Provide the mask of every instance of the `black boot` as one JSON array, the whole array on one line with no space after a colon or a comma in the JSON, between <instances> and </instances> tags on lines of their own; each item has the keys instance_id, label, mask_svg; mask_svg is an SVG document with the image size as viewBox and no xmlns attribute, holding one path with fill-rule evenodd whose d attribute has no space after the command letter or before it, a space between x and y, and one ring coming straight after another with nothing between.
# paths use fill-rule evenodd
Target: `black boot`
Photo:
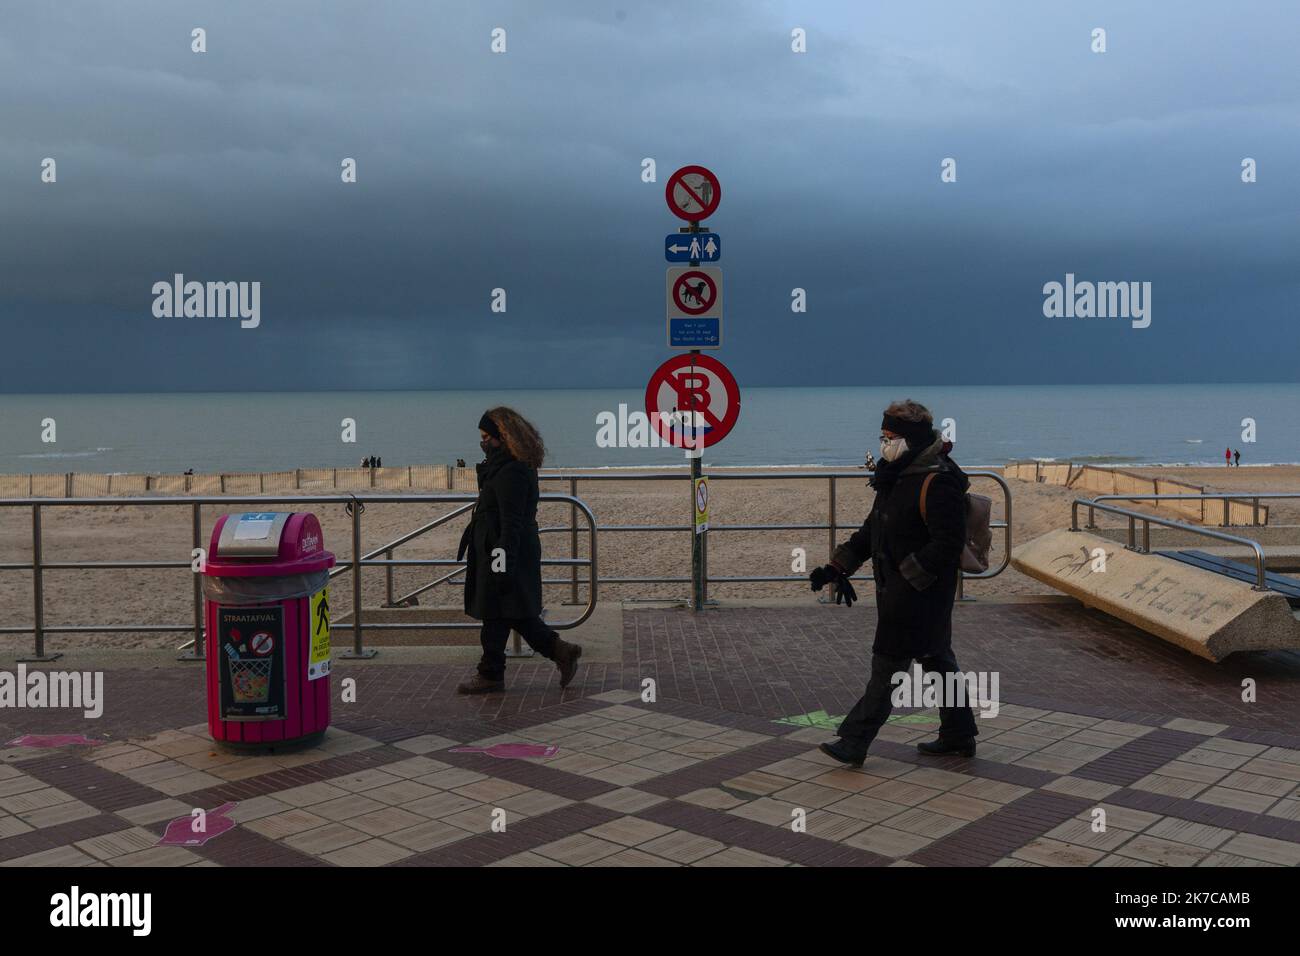
<instances>
[{"instance_id":1,"label":"black boot","mask_svg":"<svg viewBox=\"0 0 1300 956\"><path fill-rule=\"evenodd\" d=\"M473 678L458 685L457 693L463 695L469 695L489 693L503 691L505 687L504 679L494 680L486 678L480 674L476 674Z\"/></svg>"},{"instance_id":2,"label":"black boot","mask_svg":"<svg viewBox=\"0 0 1300 956\"><path fill-rule=\"evenodd\" d=\"M842 738L838 738L834 741L819 744L819 750L823 753L842 763L852 767L858 768L862 766L867 754L866 748L858 750Z\"/></svg>"},{"instance_id":3,"label":"black boot","mask_svg":"<svg viewBox=\"0 0 1300 956\"><path fill-rule=\"evenodd\" d=\"M557 637L553 653L555 662L560 673L560 688L567 687L575 675L582 650L580 645L569 643Z\"/></svg>"},{"instance_id":4,"label":"black boot","mask_svg":"<svg viewBox=\"0 0 1300 956\"><path fill-rule=\"evenodd\" d=\"M944 740L942 737L932 742L918 743L917 750L922 754L935 756L948 755L955 755L968 758L973 757L976 751L976 743L974 738L950 740Z\"/></svg>"}]
</instances>

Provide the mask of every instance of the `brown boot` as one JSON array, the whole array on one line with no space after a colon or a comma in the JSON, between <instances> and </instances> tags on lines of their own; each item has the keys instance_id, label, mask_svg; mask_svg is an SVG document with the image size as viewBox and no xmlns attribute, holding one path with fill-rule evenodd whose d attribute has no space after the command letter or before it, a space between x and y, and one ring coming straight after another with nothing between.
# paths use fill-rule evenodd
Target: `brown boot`
<instances>
[{"instance_id":1,"label":"brown boot","mask_svg":"<svg viewBox=\"0 0 1300 956\"><path fill-rule=\"evenodd\" d=\"M469 695L505 691L505 680L490 680L477 673L471 680L458 684L457 693L463 695Z\"/></svg>"},{"instance_id":2,"label":"brown boot","mask_svg":"<svg viewBox=\"0 0 1300 956\"><path fill-rule=\"evenodd\" d=\"M554 652L554 660L560 673L560 688L567 687L575 675L582 650L580 645L569 643L557 637Z\"/></svg>"}]
</instances>

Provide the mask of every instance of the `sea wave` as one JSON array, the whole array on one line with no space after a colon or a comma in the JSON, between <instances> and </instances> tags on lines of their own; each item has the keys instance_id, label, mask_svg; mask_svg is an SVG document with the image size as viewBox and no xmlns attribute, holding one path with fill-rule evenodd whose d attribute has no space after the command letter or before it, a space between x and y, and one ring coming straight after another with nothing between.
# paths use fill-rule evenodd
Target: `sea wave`
<instances>
[{"instance_id":1,"label":"sea wave","mask_svg":"<svg viewBox=\"0 0 1300 956\"><path fill-rule=\"evenodd\" d=\"M76 459L94 457L103 453L113 451L110 447L99 447L93 450L86 451L64 452L60 451L56 452L29 453L19 454L14 457L24 459Z\"/></svg>"}]
</instances>

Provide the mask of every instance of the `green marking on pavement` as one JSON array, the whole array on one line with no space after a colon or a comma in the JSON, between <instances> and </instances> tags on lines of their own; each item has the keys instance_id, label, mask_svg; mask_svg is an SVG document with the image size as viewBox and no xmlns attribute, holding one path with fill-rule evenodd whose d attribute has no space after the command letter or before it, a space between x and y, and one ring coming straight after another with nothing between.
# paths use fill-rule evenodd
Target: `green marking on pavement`
<instances>
[{"instance_id":1,"label":"green marking on pavement","mask_svg":"<svg viewBox=\"0 0 1300 956\"><path fill-rule=\"evenodd\" d=\"M775 723L801 727L815 727L835 730L844 719L844 715L836 716L829 715L823 709L809 713L774 719ZM920 714L901 714L888 717L888 723L911 724L933 724L939 722L936 716Z\"/></svg>"}]
</instances>

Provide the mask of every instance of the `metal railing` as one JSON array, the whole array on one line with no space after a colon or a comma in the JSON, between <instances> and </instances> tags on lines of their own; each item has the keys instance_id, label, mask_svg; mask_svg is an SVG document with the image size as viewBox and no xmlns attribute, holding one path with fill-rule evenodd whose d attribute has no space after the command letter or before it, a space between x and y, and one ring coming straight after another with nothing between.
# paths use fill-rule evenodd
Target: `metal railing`
<instances>
[{"instance_id":1,"label":"metal railing","mask_svg":"<svg viewBox=\"0 0 1300 956\"><path fill-rule=\"evenodd\" d=\"M291 504L298 508L331 504L350 505L352 560L337 563L330 576L353 571L352 586L354 647L342 657L371 657L376 653L362 648L361 576L356 569L374 566L464 566L464 562L442 559L378 559L375 555L396 546L392 543L366 555L361 555L361 516L366 502L420 504L455 503L463 506L433 523L434 527L472 508L477 496L464 494L347 495L271 497L230 497L32 498L0 499L0 508L26 507L32 512L32 561L0 563L0 571L27 571L33 574L33 625L0 625L0 633L34 634L34 653L22 661L50 661L62 655L45 653L45 635L67 633L162 633L193 632L193 651L186 658L203 659L203 601L199 573L193 573L194 561L44 561L43 552L42 516L45 509L71 507L171 506L191 508L192 548L204 549L201 508L206 505L230 510L234 504ZM191 569L193 580L193 624L92 624L86 625L46 624L43 573L52 570L139 569L174 569ZM542 565L572 566L575 579L579 565L590 567L588 600L584 611L573 621L547 622L554 629L575 628L593 614L597 598L597 524L587 504L569 495L542 494L539 501L568 503L574 516L579 510L587 517L590 540L588 557L542 559ZM365 625L375 630L429 629L455 627L478 627L476 623L376 623Z\"/></svg>"},{"instance_id":2,"label":"metal railing","mask_svg":"<svg viewBox=\"0 0 1300 956\"><path fill-rule=\"evenodd\" d=\"M710 522L708 531L704 536L704 595L707 600L708 583L754 583L807 582L807 575L741 575L713 576L708 573L708 536L715 533L751 531L823 531L827 532L828 556L838 544L838 533L856 529L857 525L843 526L837 520L836 482L845 479L864 480L871 472L859 469L779 472L715 472L707 475L710 482L725 481L823 480L827 482L827 520L823 523L795 524L749 524L727 525ZM645 474L599 473L545 474L540 476L541 481L567 481L569 495L577 497L579 482L608 481L682 481L688 486L683 501L694 502L689 473L662 472ZM963 575L959 580L959 593L963 578L982 579L997 576L1008 567L1012 545L1012 498L1009 485L1002 475L990 470L973 470L965 472L970 478L989 479L997 483L1003 494L1004 520L991 522L991 528L1004 530L1004 553L998 565L978 574ZM600 534L670 532L694 534L693 523L678 525L600 525ZM691 576L625 577L601 577L601 584L691 584ZM570 600L575 603L579 600L575 571ZM577 557L576 531L571 540L571 556Z\"/></svg>"},{"instance_id":3,"label":"metal railing","mask_svg":"<svg viewBox=\"0 0 1300 956\"><path fill-rule=\"evenodd\" d=\"M1264 551L1258 542L1251 539L1171 519L1167 519L1105 503L1098 499L1075 498L1071 505L1071 532L1079 532L1078 513L1080 506L1087 507L1089 516L1087 529L1095 529L1095 510L1127 518L1128 529L1126 549L1143 554L1150 554L1150 526L1154 524L1250 548L1254 554L1256 582L1252 589L1259 591L1271 590L1267 585ZM1136 527L1137 523L1142 523L1142 545L1138 546L1136 540ZM1104 496L1113 498L1126 496Z\"/></svg>"},{"instance_id":4,"label":"metal railing","mask_svg":"<svg viewBox=\"0 0 1300 956\"><path fill-rule=\"evenodd\" d=\"M1107 494L1099 495L1090 500L1097 502L1113 500L1141 501L1150 500L1198 500L1222 500L1222 527L1230 527L1230 506L1235 503L1244 504L1248 501L1252 503L1252 526L1261 526L1259 508L1260 500L1275 500L1300 499L1300 493L1274 492L1254 492L1244 493L1217 492L1211 493L1166 494ZM1091 511L1088 527L1093 527Z\"/></svg>"},{"instance_id":5,"label":"metal railing","mask_svg":"<svg viewBox=\"0 0 1300 956\"><path fill-rule=\"evenodd\" d=\"M32 509L33 562L0 564L0 569L33 571L33 626L0 626L0 633L33 633L35 654L23 660L50 660L44 649L45 633L160 633L193 631L193 652L186 657L201 659L203 651L203 609L199 575L193 575L194 621L185 625L48 625L45 621L42 574L46 570L192 568L190 561L44 562L42 555L41 515L44 508L88 506L188 506L192 513L192 547L205 548L201 516L202 506L289 504L298 507L329 504L374 503L452 503L459 507L362 555L361 550L361 506L351 508L353 561L341 561L330 573L331 579L360 567L384 567L386 604L397 607L443 583L454 583L466 564L452 559L398 559L396 550L471 510L477 497L470 494L395 494L391 495L259 496L48 498L0 499L0 507L27 507ZM584 611L574 621L547 622L556 629L574 628L588 619L595 609L598 585L655 584L692 584L690 575L600 577L596 556L597 534L677 532L694 535L694 524L598 525L590 508L577 496L579 482L614 481L683 481L689 493L683 497L684 513L691 514L693 496L689 473L662 472L654 473L565 473L540 475L541 482L566 481L568 494L542 494L539 501L569 504L570 524L538 528L542 534L568 533L570 557L543 559L542 565L569 567L568 577L543 579L545 585L569 585L571 605L581 605L580 584L589 585ZM828 554L837 546L839 533L856 529L856 525L840 525L837 510L837 482L845 479L862 480L871 474L860 470L782 472L720 472L709 475L711 481L825 480L827 489L827 520L816 524L711 524L703 539L704 597L709 583L807 583L806 574L709 576L707 538L712 533L781 531L826 531ZM991 521L991 528L1004 531L1004 551L999 564L979 574L960 575L959 596L965 578L984 579L996 576L1008 567L1012 545L1012 498L1008 482L995 471L971 470L968 477L995 481L1003 493L1003 520ZM399 597L394 594L393 569L419 566L451 568L448 572ZM375 652L363 649L360 574L352 579L354 644L344 657L370 657ZM375 630L433 630L478 627L476 622L376 622L364 625ZM585 516L590 543L588 558L580 557L578 512ZM582 566L589 567L586 579L578 575Z\"/></svg>"}]
</instances>

